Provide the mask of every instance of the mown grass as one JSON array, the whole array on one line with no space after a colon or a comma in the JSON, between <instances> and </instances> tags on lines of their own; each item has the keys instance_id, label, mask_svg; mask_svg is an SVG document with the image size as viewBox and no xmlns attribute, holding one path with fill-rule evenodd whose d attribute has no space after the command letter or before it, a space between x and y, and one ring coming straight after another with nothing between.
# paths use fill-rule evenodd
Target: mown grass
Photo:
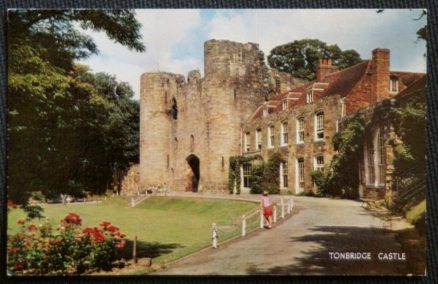
<instances>
[{"instance_id":1,"label":"mown grass","mask_svg":"<svg viewBox=\"0 0 438 284\"><path fill-rule=\"evenodd\" d=\"M44 214L48 221L57 226L62 218L70 212L78 213L83 221L83 226L97 226L103 221L108 221L117 226L127 235L127 239L131 241L137 236L138 242L138 257L153 257L153 263L165 263L179 258L209 245L211 241L211 227L213 222L220 225L229 225L240 216L256 208L258 204L240 201L187 198L157 197L152 197L146 200L135 208L128 207L128 200L118 197L109 199L98 204L72 204L68 205L58 204L43 204ZM26 216L20 209L13 209L8 212L8 234L13 234L19 231L17 220ZM237 235L239 231L238 228L219 236L221 240ZM132 242L128 242L124 255L130 258L132 251Z\"/></svg>"}]
</instances>

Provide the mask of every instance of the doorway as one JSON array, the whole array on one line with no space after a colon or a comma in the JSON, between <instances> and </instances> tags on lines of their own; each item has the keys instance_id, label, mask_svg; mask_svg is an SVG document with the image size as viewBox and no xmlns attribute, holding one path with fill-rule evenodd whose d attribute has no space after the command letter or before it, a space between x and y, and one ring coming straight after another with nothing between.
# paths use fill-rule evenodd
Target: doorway
<instances>
[{"instance_id":1,"label":"doorway","mask_svg":"<svg viewBox=\"0 0 438 284\"><path fill-rule=\"evenodd\" d=\"M186 191L198 192L198 189L200 177L200 161L199 159L196 155L192 154L186 158L186 160L190 168L190 171L188 171L187 176L187 182Z\"/></svg>"}]
</instances>

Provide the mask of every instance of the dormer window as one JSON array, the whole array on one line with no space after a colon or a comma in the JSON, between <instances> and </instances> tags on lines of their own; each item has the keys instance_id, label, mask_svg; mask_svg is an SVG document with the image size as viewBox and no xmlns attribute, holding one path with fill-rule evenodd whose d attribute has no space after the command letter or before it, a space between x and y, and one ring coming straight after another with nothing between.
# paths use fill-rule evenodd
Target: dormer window
<instances>
[{"instance_id":1,"label":"dormer window","mask_svg":"<svg viewBox=\"0 0 438 284\"><path fill-rule=\"evenodd\" d=\"M313 103L313 92L312 90L308 90L306 94L307 103Z\"/></svg>"},{"instance_id":2,"label":"dormer window","mask_svg":"<svg viewBox=\"0 0 438 284\"><path fill-rule=\"evenodd\" d=\"M282 110L287 110L288 106L287 100L285 98L282 102Z\"/></svg>"},{"instance_id":3,"label":"dormer window","mask_svg":"<svg viewBox=\"0 0 438 284\"><path fill-rule=\"evenodd\" d=\"M390 92L393 93L398 93L399 91L398 80L399 79L395 77L391 77L390 80Z\"/></svg>"}]
</instances>

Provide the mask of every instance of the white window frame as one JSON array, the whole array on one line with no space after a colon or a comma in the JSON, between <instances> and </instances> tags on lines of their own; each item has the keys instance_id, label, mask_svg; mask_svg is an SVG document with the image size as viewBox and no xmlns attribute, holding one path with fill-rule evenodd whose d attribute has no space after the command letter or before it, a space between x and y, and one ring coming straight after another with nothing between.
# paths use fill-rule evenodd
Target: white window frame
<instances>
[{"instance_id":1,"label":"white window frame","mask_svg":"<svg viewBox=\"0 0 438 284\"><path fill-rule=\"evenodd\" d=\"M399 92L399 88L398 79L394 77L391 77L390 80L389 89L390 93L397 93Z\"/></svg>"},{"instance_id":2,"label":"white window frame","mask_svg":"<svg viewBox=\"0 0 438 284\"><path fill-rule=\"evenodd\" d=\"M295 193L299 193L303 191L305 187L300 185L304 185L304 173L305 175L304 159L302 158L298 158L297 160L296 158L295 167L296 171L295 172Z\"/></svg>"},{"instance_id":3,"label":"white window frame","mask_svg":"<svg viewBox=\"0 0 438 284\"><path fill-rule=\"evenodd\" d=\"M288 104L287 99L284 99L282 102L282 110L287 110L288 108Z\"/></svg>"},{"instance_id":4,"label":"white window frame","mask_svg":"<svg viewBox=\"0 0 438 284\"><path fill-rule=\"evenodd\" d=\"M308 90L306 93L306 102L309 103L313 103L314 99L313 101L313 90Z\"/></svg>"},{"instance_id":5,"label":"white window frame","mask_svg":"<svg viewBox=\"0 0 438 284\"><path fill-rule=\"evenodd\" d=\"M275 129L276 128L272 125L271 125L269 126L268 127L267 135L268 143L268 148L270 149L274 148L275 138L275 133L274 135Z\"/></svg>"},{"instance_id":6,"label":"white window frame","mask_svg":"<svg viewBox=\"0 0 438 284\"><path fill-rule=\"evenodd\" d=\"M301 117L296 119L296 143L299 144L303 144L304 142L305 137L304 133L305 125L305 121L303 117ZM303 133L302 134L302 135L299 134ZM302 121L302 125L301 123ZM302 140L301 138L302 136Z\"/></svg>"},{"instance_id":7,"label":"white window frame","mask_svg":"<svg viewBox=\"0 0 438 284\"><path fill-rule=\"evenodd\" d=\"M262 137L262 133L261 129L256 129L255 134L255 142L256 148L257 150L261 150L262 148L262 143L261 139Z\"/></svg>"},{"instance_id":8,"label":"white window frame","mask_svg":"<svg viewBox=\"0 0 438 284\"><path fill-rule=\"evenodd\" d=\"M382 131L382 129L378 129L372 132L372 140L368 142L365 142L364 153L365 177L365 183L367 187L374 188L381 188L385 186L386 172L385 174L386 165L386 161L381 161L386 158L385 147L385 143Z\"/></svg>"},{"instance_id":9,"label":"white window frame","mask_svg":"<svg viewBox=\"0 0 438 284\"><path fill-rule=\"evenodd\" d=\"M288 166L287 162L281 162L280 165L280 184L280 188L283 189L287 189L289 186L288 170Z\"/></svg>"},{"instance_id":10,"label":"white window frame","mask_svg":"<svg viewBox=\"0 0 438 284\"><path fill-rule=\"evenodd\" d=\"M319 112L315 114L314 123L314 130L315 136L314 134L315 140L316 141L322 141L324 138L324 112ZM318 118L322 117L322 119L321 120ZM318 137L321 136L322 133L322 137Z\"/></svg>"},{"instance_id":11,"label":"white window frame","mask_svg":"<svg viewBox=\"0 0 438 284\"><path fill-rule=\"evenodd\" d=\"M288 124L287 122L283 122L281 123L281 127L280 136L281 146L287 146L288 144Z\"/></svg>"},{"instance_id":12,"label":"white window frame","mask_svg":"<svg viewBox=\"0 0 438 284\"><path fill-rule=\"evenodd\" d=\"M250 150L250 132L245 132L244 135L244 149L245 151L243 152L249 152Z\"/></svg>"},{"instance_id":13,"label":"white window frame","mask_svg":"<svg viewBox=\"0 0 438 284\"><path fill-rule=\"evenodd\" d=\"M314 170L317 171L322 171L324 170L325 160L324 162L324 157L323 155L319 155L314 157ZM319 159L322 159L322 163L323 164L319 163L321 160Z\"/></svg>"}]
</instances>

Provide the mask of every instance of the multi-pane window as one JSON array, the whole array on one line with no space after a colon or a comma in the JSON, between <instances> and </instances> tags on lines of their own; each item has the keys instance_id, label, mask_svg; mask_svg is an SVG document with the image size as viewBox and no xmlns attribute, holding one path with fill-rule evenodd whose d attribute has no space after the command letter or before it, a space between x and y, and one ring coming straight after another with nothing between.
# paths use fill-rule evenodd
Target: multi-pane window
<instances>
[{"instance_id":1,"label":"multi-pane window","mask_svg":"<svg viewBox=\"0 0 438 284\"><path fill-rule=\"evenodd\" d=\"M315 115L315 140L322 140L324 137L324 113L319 113Z\"/></svg>"},{"instance_id":2,"label":"multi-pane window","mask_svg":"<svg viewBox=\"0 0 438 284\"><path fill-rule=\"evenodd\" d=\"M255 135L256 145L257 149L260 150L262 149L262 142L261 140L262 136L261 129L256 129Z\"/></svg>"},{"instance_id":3,"label":"multi-pane window","mask_svg":"<svg viewBox=\"0 0 438 284\"><path fill-rule=\"evenodd\" d=\"M268 129L268 148L273 148L274 146L274 137L275 139L274 134L274 126L269 126Z\"/></svg>"},{"instance_id":4,"label":"multi-pane window","mask_svg":"<svg viewBox=\"0 0 438 284\"><path fill-rule=\"evenodd\" d=\"M282 110L287 110L288 106L287 100L285 98L282 102Z\"/></svg>"},{"instance_id":5,"label":"multi-pane window","mask_svg":"<svg viewBox=\"0 0 438 284\"><path fill-rule=\"evenodd\" d=\"M306 99L307 103L312 103L313 101L313 92L312 90L308 90L306 94Z\"/></svg>"},{"instance_id":6,"label":"multi-pane window","mask_svg":"<svg viewBox=\"0 0 438 284\"><path fill-rule=\"evenodd\" d=\"M285 122L281 124L281 145L284 146L288 144L288 124L289 123Z\"/></svg>"},{"instance_id":7,"label":"multi-pane window","mask_svg":"<svg viewBox=\"0 0 438 284\"><path fill-rule=\"evenodd\" d=\"M250 150L250 133L248 132L247 131L244 135L244 146L245 152L249 152Z\"/></svg>"},{"instance_id":8,"label":"multi-pane window","mask_svg":"<svg viewBox=\"0 0 438 284\"><path fill-rule=\"evenodd\" d=\"M299 158L297 161L298 175L298 181L301 188L304 183L304 160L303 158Z\"/></svg>"},{"instance_id":9,"label":"multi-pane window","mask_svg":"<svg viewBox=\"0 0 438 284\"><path fill-rule=\"evenodd\" d=\"M288 188L288 164L287 162L283 162L279 165L281 165L281 171L282 187L284 188Z\"/></svg>"},{"instance_id":10,"label":"multi-pane window","mask_svg":"<svg viewBox=\"0 0 438 284\"><path fill-rule=\"evenodd\" d=\"M378 131L377 133L378 153L378 158L379 178L379 182L380 184L384 184L385 178L385 148L384 137L381 133L381 131Z\"/></svg>"},{"instance_id":11,"label":"multi-pane window","mask_svg":"<svg viewBox=\"0 0 438 284\"><path fill-rule=\"evenodd\" d=\"M296 126L297 132L297 143L304 143L304 118L301 118L297 119L297 128Z\"/></svg>"},{"instance_id":12,"label":"multi-pane window","mask_svg":"<svg viewBox=\"0 0 438 284\"><path fill-rule=\"evenodd\" d=\"M315 156L315 161L314 166L315 170L320 171L322 171L324 168L324 157L322 156L317 156L316 158Z\"/></svg>"},{"instance_id":13,"label":"multi-pane window","mask_svg":"<svg viewBox=\"0 0 438 284\"><path fill-rule=\"evenodd\" d=\"M368 174L367 179L367 184L372 185L376 184L375 183L375 176L374 157L374 149L372 141L371 143L366 144L367 167Z\"/></svg>"},{"instance_id":14,"label":"multi-pane window","mask_svg":"<svg viewBox=\"0 0 438 284\"><path fill-rule=\"evenodd\" d=\"M398 93L399 89L398 86L398 82L397 78L390 78L390 92L393 93Z\"/></svg>"},{"instance_id":15,"label":"multi-pane window","mask_svg":"<svg viewBox=\"0 0 438 284\"><path fill-rule=\"evenodd\" d=\"M242 165L243 169L243 186L246 187L250 187L250 179L252 168L251 164L250 163L246 163Z\"/></svg>"}]
</instances>

